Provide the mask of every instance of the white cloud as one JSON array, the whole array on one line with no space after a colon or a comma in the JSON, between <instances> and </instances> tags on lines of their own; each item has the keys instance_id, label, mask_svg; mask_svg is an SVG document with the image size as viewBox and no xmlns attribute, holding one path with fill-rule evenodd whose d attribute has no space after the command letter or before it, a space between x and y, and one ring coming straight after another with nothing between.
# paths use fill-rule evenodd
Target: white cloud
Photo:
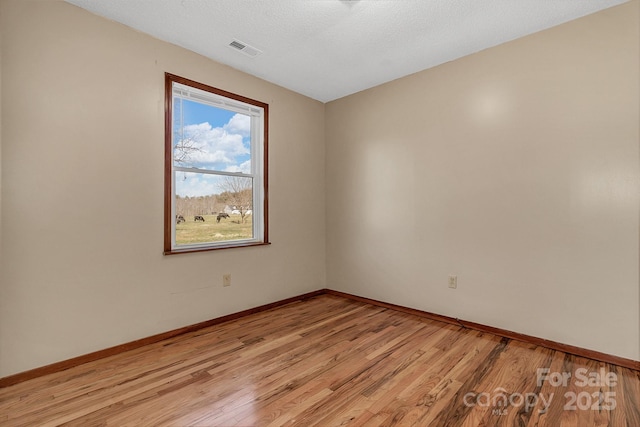
<instances>
[{"instance_id":1,"label":"white cloud","mask_svg":"<svg viewBox=\"0 0 640 427\"><path fill-rule=\"evenodd\" d=\"M176 194L183 197L195 197L215 194L219 194L221 191L220 187L221 177L216 175L189 173L181 173L179 172L176 177Z\"/></svg>"},{"instance_id":2,"label":"white cloud","mask_svg":"<svg viewBox=\"0 0 640 427\"><path fill-rule=\"evenodd\" d=\"M230 172L239 172L249 174L251 171L251 160L247 160L239 165L233 165L226 168L225 171Z\"/></svg>"},{"instance_id":3,"label":"white cloud","mask_svg":"<svg viewBox=\"0 0 640 427\"><path fill-rule=\"evenodd\" d=\"M185 139L190 139L192 147L200 150L190 152L188 158L180 165L220 171L250 173L251 169L250 151L246 137L250 136L250 117L240 114L235 114L226 124L220 127L213 127L207 122L184 126L183 131ZM180 196L195 197L221 193L221 176L217 175L178 172L176 176L176 194Z\"/></svg>"},{"instance_id":4,"label":"white cloud","mask_svg":"<svg viewBox=\"0 0 640 427\"><path fill-rule=\"evenodd\" d=\"M251 121L250 116L245 115L241 114L235 114L223 128L225 130L233 134L239 134L245 137L250 136L250 129Z\"/></svg>"},{"instance_id":5,"label":"white cloud","mask_svg":"<svg viewBox=\"0 0 640 427\"><path fill-rule=\"evenodd\" d=\"M183 130L185 139L191 139L193 143L200 151L191 153L185 163L194 166L202 168L211 169L224 170L230 167L239 166L239 162L245 160L237 157L245 156L250 154L249 148L244 144L243 131L244 119L236 119L236 117L248 117L237 114L230 119L230 121L222 127L213 128L208 122L198 124L185 126Z\"/></svg>"}]
</instances>

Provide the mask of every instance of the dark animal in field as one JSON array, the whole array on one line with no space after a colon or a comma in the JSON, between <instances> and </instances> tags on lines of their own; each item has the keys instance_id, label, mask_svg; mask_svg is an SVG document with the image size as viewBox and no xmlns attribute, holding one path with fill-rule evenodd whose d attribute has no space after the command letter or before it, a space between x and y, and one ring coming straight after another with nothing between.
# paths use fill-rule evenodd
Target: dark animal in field
<instances>
[{"instance_id":1,"label":"dark animal in field","mask_svg":"<svg viewBox=\"0 0 640 427\"><path fill-rule=\"evenodd\" d=\"M227 213L221 212L223 213L218 214L216 219L217 221L218 224L222 218L230 218L230 217Z\"/></svg>"},{"instance_id":2,"label":"dark animal in field","mask_svg":"<svg viewBox=\"0 0 640 427\"><path fill-rule=\"evenodd\" d=\"M186 222L185 218L181 215L176 215L176 223L179 224L183 222Z\"/></svg>"},{"instance_id":3,"label":"dark animal in field","mask_svg":"<svg viewBox=\"0 0 640 427\"><path fill-rule=\"evenodd\" d=\"M194 221L198 221L205 222L205 218L204 220L203 216L197 215L195 216L194 217Z\"/></svg>"}]
</instances>

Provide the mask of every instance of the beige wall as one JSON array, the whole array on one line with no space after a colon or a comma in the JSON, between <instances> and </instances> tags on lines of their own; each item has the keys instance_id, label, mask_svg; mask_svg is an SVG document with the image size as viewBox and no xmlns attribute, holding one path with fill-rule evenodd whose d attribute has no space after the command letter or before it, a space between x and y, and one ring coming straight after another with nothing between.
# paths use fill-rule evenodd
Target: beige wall
<instances>
[{"instance_id":1,"label":"beige wall","mask_svg":"<svg viewBox=\"0 0 640 427\"><path fill-rule=\"evenodd\" d=\"M60 2L0 0L1 177L0 208L0 377L316 289L327 287L640 360L638 181L638 5L637 1L324 105ZM162 257L163 161L163 73L167 71L270 103L270 246ZM233 273L233 287L221 288L221 274ZM446 288L448 274L458 274L459 289Z\"/></svg>"},{"instance_id":2,"label":"beige wall","mask_svg":"<svg viewBox=\"0 0 640 427\"><path fill-rule=\"evenodd\" d=\"M1 5L2 69L2 258L0 317L0 377L169 330L325 287L324 104L249 76L185 50L154 39L60 1L3 1ZM270 105L270 235L272 246L163 257L163 88L165 71L266 102ZM222 273L232 273L231 288L221 287Z\"/></svg>"},{"instance_id":3,"label":"beige wall","mask_svg":"<svg viewBox=\"0 0 640 427\"><path fill-rule=\"evenodd\" d=\"M327 283L330 288L625 357L640 360L639 233L639 57L638 0L468 57L326 104L327 183ZM458 290L447 288L448 275L458 275Z\"/></svg>"}]
</instances>

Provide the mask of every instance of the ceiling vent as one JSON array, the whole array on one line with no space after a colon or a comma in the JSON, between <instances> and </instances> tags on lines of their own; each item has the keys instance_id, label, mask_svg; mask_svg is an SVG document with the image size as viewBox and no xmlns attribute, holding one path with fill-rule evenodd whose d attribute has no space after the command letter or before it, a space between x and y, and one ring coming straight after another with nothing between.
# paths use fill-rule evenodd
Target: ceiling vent
<instances>
[{"instance_id":1,"label":"ceiling vent","mask_svg":"<svg viewBox=\"0 0 640 427\"><path fill-rule=\"evenodd\" d=\"M243 53L251 57L255 57L263 52L243 42L237 40L233 40L230 44L229 42L229 47L230 47Z\"/></svg>"}]
</instances>

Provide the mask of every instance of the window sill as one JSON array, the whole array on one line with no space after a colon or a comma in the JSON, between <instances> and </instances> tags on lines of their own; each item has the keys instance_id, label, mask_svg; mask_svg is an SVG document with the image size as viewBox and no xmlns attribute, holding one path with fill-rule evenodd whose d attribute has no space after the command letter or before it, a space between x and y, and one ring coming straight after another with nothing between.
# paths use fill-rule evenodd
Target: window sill
<instances>
[{"instance_id":1,"label":"window sill","mask_svg":"<svg viewBox=\"0 0 640 427\"><path fill-rule=\"evenodd\" d=\"M252 242L250 243L232 244L224 246L210 247L193 248L179 249L175 249L163 252L163 255L174 255L187 253L202 252L231 249L236 248L242 248L258 246L264 246L271 245L271 242Z\"/></svg>"}]
</instances>

